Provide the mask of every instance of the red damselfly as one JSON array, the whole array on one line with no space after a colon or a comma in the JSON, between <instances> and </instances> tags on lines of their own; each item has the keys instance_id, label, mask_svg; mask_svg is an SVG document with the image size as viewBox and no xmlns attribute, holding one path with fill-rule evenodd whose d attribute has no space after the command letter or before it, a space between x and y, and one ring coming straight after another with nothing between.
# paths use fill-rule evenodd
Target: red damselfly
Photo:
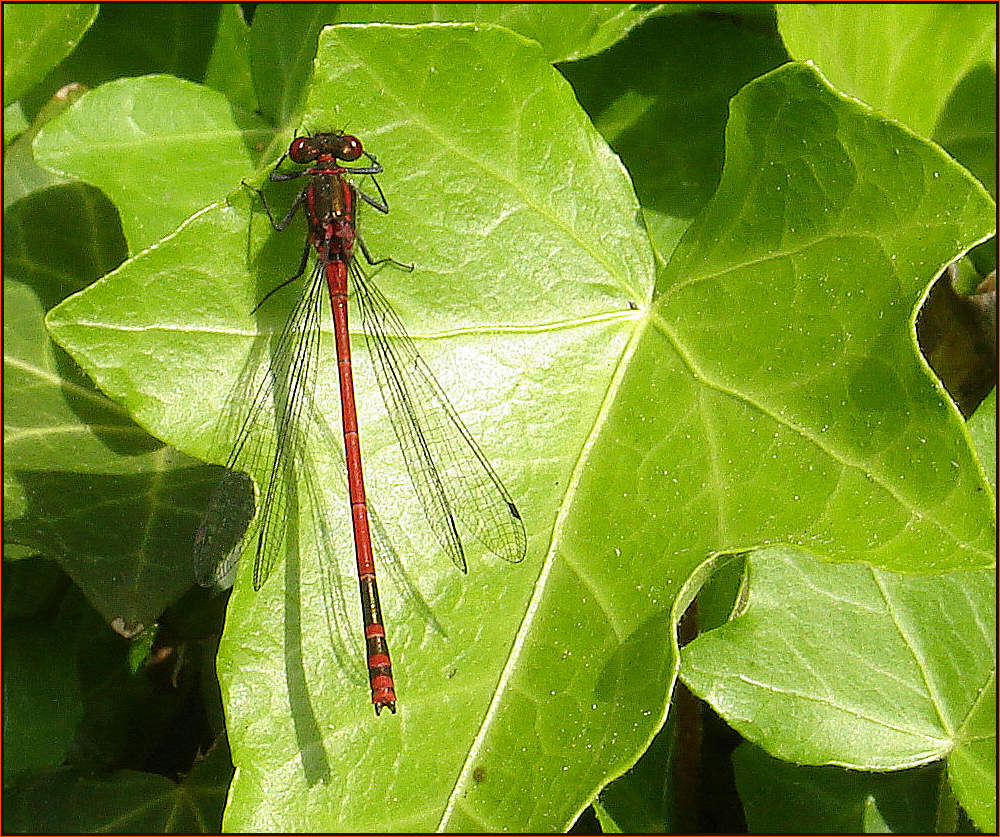
<instances>
[{"instance_id":1,"label":"red damselfly","mask_svg":"<svg viewBox=\"0 0 1000 837\"><path fill-rule=\"evenodd\" d=\"M289 513L299 506L295 496L296 470L309 462L306 428L329 427L309 418L315 409L311 382L318 361L321 338L319 305L327 297L332 308L348 486L371 694L376 714L386 707L395 712L396 694L377 585L355 405L348 324L348 281L350 277L377 380L409 474L435 537L460 571L468 570L458 522L490 552L508 562L521 562L526 552L525 528L514 502L418 352L393 308L353 257L356 244L370 266L386 264L413 270L392 259L373 259L354 223L359 199L384 215L390 210L376 176L384 169L355 136L336 131L295 138L270 175L272 182L308 178L285 217L276 222L262 191L255 189L274 228L283 232L302 209L309 227L299 271L266 294L258 308L276 291L305 274L310 251L315 251L314 268L273 349L269 365L255 378L248 397L250 405L222 477L195 537L195 570L198 581L207 587L230 584L245 543L254 552L253 585L262 588L285 542ZM348 178L369 177L378 197L367 194ZM336 440L314 430L312 443L339 444ZM247 473L265 473L255 492ZM307 168L281 171L286 158ZM364 156L368 165L347 166Z\"/></svg>"}]
</instances>

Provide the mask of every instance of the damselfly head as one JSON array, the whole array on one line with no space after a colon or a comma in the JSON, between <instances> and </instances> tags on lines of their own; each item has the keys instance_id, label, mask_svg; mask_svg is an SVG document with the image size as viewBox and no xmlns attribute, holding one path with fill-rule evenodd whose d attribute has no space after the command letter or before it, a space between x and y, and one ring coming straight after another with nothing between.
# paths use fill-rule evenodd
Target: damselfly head
<instances>
[{"instance_id":1,"label":"damselfly head","mask_svg":"<svg viewBox=\"0 0 1000 837\"><path fill-rule=\"evenodd\" d=\"M296 138L289 146L288 156L293 162L302 164L314 161L321 157L333 158L352 163L364 154L361 142L357 137L339 132L334 133L319 133L311 137L306 136Z\"/></svg>"}]
</instances>

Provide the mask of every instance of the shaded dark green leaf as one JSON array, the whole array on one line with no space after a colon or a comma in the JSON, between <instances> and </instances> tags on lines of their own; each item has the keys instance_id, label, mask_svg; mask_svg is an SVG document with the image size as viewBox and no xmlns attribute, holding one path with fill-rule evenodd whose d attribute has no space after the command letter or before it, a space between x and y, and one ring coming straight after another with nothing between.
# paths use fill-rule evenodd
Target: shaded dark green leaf
<instances>
[{"instance_id":1,"label":"shaded dark green leaf","mask_svg":"<svg viewBox=\"0 0 1000 837\"><path fill-rule=\"evenodd\" d=\"M67 620L57 618L53 620L36 619L4 623L3 711L3 766L5 783L19 773L63 763L73 741L77 724L85 713L77 669L75 637Z\"/></svg>"},{"instance_id":2,"label":"shaded dark green leaf","mask_svg":"<svg viewBox=\"0 0 1000 837\"><path fill-rule=\"evenodd\" d=\"M223 93L235 105L247 112L255 112L258 108L257 97L253 82L250 64L249 26L245 23L239 4L223 4L220 12L218 29L211 56L205 75L205 84Z\"/></svg>"},{"instance_id":3,"label":"shaded dark green leaf","mask_svg":"<svg viewBox=\"0 0 1000 837\"><path fill-rule=\"evenodd\" d=\"M203 81L218 32L222 4L212 3L110 3L102 4L96 20L70 56L59 64L25 99L28 111L32 115L57 90L70 83L81 84L91 89L113 79L157 73L169 74L194 81Z\"/></svg>"},{"instance_id":4,"label":"shaded dark green leaf","mask_svg":"<svg viewBox=\"0 0 1000 837\"><path fill-rule=\"evenodd\" d=\"M115 628L128 635L151 623L167 605L192 583L191 550L199 512L217 478L215 471L179 456L134 424L122 408L108 400L66 354L52 344L43 326L44 311L114 267L125 253L114 210L96 191L84 186L60 186L21 200L4 216L5 459L4 541L57 560ZM52 230L59 230L62 246L52 247Z\"/></svg>"},{"instance_id":5,"label":"shaded dark green leaf","mask_svg":"<svg viewBox=\"0 0 1000 837\"><path fill-rule=\"evenodd\" d=\"M200 787L189 788L158 774L127 770L104 774L68 767L29 775L12 784L6 791L3 815L5 832L15 833L218 833L222 799L206 799Z\"/></svg>"},{"instance_id":6,"label":"shaded dark green leaf","mask_svg":"<svg viewBox=\"0 0 1000 837\"><path fill-rule=\"evenodd\" d=\"M622 38L654 10L619 4L573 4L562 6L543 4L523 4L519 5L458 3L422 4L376 3L327 4L297 3L293 4L262 4L257 8L251 29L252 64L262 112L274 125L284 128L296 127L289 121L299 113L312 74L318 35L324 26L341 23L482 23L502 25L539 42L550 61L567 61L599 52ZM353 65L353 58L346 52L338 58L347 68ZM327 130L331 127L307 125L310 130ZM356 131L352 123L335 126Z\"/></svg>"},{"instance_id":7,"label":"shaded dark green leaf","mask_svg":"<svg viewBox=\"0 0 1000 837\"><path fill-rule=\"evenodd\" d=\"M866 773L834 767L803 767L774 759L758 748L745 743L733 755L740 795L743 801L750 833L775 833L802 832L821 834L854 833L930 833L935 831L939 783L941 779L941 767L937 766L892 773Z\"/></svg>"},{"instance_id":8,"label":"shaded dark green leaf","mask_svg":"<svg viewBox=\"0 0 1000 837\"><path fill-rule=\"evenodd\" d=\"M725 128L729 103L740 87L788 58L774 29L761 31L748 22L725 17L688 14L653 19L602 55L561 67L597 128L627 166L659 250L666 258L681 235L714 192L722 171Z\"/></svg>"}]
</instances>

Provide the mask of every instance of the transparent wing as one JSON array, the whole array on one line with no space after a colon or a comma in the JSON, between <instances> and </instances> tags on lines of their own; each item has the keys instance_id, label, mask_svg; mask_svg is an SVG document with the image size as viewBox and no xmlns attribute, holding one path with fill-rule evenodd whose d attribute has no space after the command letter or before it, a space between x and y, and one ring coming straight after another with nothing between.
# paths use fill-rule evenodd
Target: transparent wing
<instances>
[{"instance_id":1,"label":"transparent wing","mask_svg":"<svg viewBox=\"0 0 1000 837\"><path fill-rule=\"evenodd\" d=\"M342 515L345 525L350 517L345 459L341 434L333 431L323 414L310 399L309 410L311 426L315 427L311 435L323 451L330 452L338 478L333 494L341 499L341 503L333 506L323 502L313 479L305 480L310 496L314 527L325 542L318 556L322 565L328 568L326 579L339 581L340 590L326 602L334 610L333 620L340 624L346 611L343 594L344 586L357 590L357 577L352 560L345 556L343 561L338 561L331 535L333 529L327 514ZM379 566L385 569L396 591L407 603L411 611L421 615L425 623L438 633L445 635L445 631L406 570L378 513L373 498L369 494L366 499L370 538L373 552L379 559ZM303 472L311 474L317 473L314 467L304 467L312 461L308 452L302 451Z\"/></svg>"},{"instance_id":2,"label":"transparent wing","mask_svg":"<svg viewBox=\"0 0 1000 837\"><path fill-rule=\"evenodd\" d=\"M301 485L308 505L312 529L312 541L324 605L324 615L329 643L338 666L358 687L367 684L361 663L365 658L365 650L360 633L353 633L349 599L356 598L356 584L350 571L350 560L337 560L348 557L338 545L344 542L336 539L334 523L330 516L331 511L328 494L317 482L317 469L312 455L303 447L299 457ZM340 453L342 442L331 433L328 427L313 439L320 444ZM336 510L341 511L345 523L348 517L339 504Z\"/></svg>"},{"instance_id":3,"label":"transparent wing","mask_svg":"<svg viewBox=\"0 0 1000 837\"><path fill-rule=\"evenodd\" d=\"M354 571L353 553L345 553L334 532L348 524L350 513L342 435L334 431L311 397L307 406L313 449L327 453L338 478L334 486L317 484L316 458L303 446L296 458L300 466L300 483L308 500L316 559L325 607L326 626L334 656L340 667L359 683L367 683L367 679L356 677L361 670L351 662L366 658L361 635L350 630L357 616L357 577ZM407 573L374 507L372 499L367 497L367 507L372 548L379 560L380 568L387 570L396 592L406 601L410 610L421 615L426 625L443 636L445 631Z\"/></svg>"},{"instance_id":4,"label":"transparent wing","mask_svg":"<svg viewBox=\"0 0 1000 837\"><path fill-rule=\"evenodd\" d=\"M468 568L456 523L456 518L493 554L515 564L525 558L526 538L523 522L512 498L462 422L385 297L352 260L351 269L366 336L380 388L412 482L437 539L453 561L463 572Z\"/></svg>"},{"instance_id":5,"label":"transparent wing","mask_svg":"<svg viewBox=\"0 0 1000 837\"><path fill-rule=\"evenodd\" d=\"M196 534L194 556L195 574L199 584L223 588L231 586L244 544L255 541L253 577L254 588L260 590L284 547L288 529L290 506L297 506L295 453L303 448L305 428L303 418L312 372L318 357L320 339L319 302L325 290L321 263L317 263L299 300L270 349L270 362L253 375L249 386L236 385L232 398L251 402L240 428L223 476L212 497ZM255 493L249 474L262 475Z\"/></svg>"}]
</instances>

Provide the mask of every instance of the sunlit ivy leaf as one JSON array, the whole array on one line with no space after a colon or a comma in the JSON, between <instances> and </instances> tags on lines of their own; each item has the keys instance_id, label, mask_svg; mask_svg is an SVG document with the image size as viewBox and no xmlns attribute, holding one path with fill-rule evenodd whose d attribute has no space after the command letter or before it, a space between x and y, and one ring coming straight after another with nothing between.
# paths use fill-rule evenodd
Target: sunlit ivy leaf
<instances>
[{"instance_id":1,"label":"sunlit ivy leaf","mask_svg":"<svg viewBox=\"0 0 1000 837\"><path fill-rule=\"evenodd\" d=\"M336 4L301 3L297 4L262 4L257 8L251 28L251 56L254 78L262 106L261 112L276 126L289 127L289 119L298 115L312 75L318 35L323 26L344 23L473 23L498 24L538 41L551 61L566 61L597 53L613 44L650 15L663 13L663 7L614 4L574 4L559 6L540 4L440 3L436 4L364 3ZM372 41L373 49L391 49L391 41ZM339 60L346 65L351 62L345 53ZM355 131L353 124L336 126ZM438 80L441 87L447 87L447 80Z\"/></svg>"},{"instance_id":2,"label":"sunlit ivy leaf","mask_svg":"<svg viewBox=\"0 0 1000 837\"><path fill-rule=\"evenodd\" d=\"M911 317L926 287L952 257L993 233L993 204L984 191L940 151L844 100L817 101L822 84L810 71L781 69L748 87L735 102L727 133L727 161L718 193L678 247L660 280L653 340L640 356L651 365L659 348L657 380L670 379L678 393L673 413L643 420L659 423L663 439L690 433L689 424L707 421L714 430L689 448L684 467L675 465L658 481L668 500L684 487L670 479L703 459L718 493L712 515L739 547L769 543L772 531L799 532L792 540L822 556L871 561L888 568L922 571L992 564L997 525L960 417L917 359ZM780 117L780 133L761 119ZM751 481L754 492L737 491Z\"/></svg>"},{"instance_id":3,"label":"sunlit ivy leaf","mask_svg":"<svg viewBox=\"0 0 1000 837\"><path fill-rule=\"evenodd\" d=\"M770 549L752 556L747 612L730 625L707 634L684 650L683 678L746 736L780 757L808 764L838 763L856 768L885 769L945 758L957 796L984 831L994 830L995 788L991 769L996 757L995 574L991 571L910 577L874 572L867 568L824 566L802 557ZM761 776L755 748L745 754L741 783L757 830L770 831L804 827L801 812L809 809L819 817L807 831L862 831L863 796L908 783L913 776L888 779L829 771L807 771L795 780L795 767L775 768L775 781L798 781L801 793L788 797L789 806L774 806L774 788ZM841 801L824 814L803 790L815 782L818 796L854 795L858 809ZM925 830L934 813L923 812L925 825L893 826L896 831ZM985 404L980 422L995 424L995 413ZM977 446L982 453L991 453L995 443L987 436ZM852 820L821 821L823 816L855 816Z\"/></svg>"},{"instance_id":4,"label":"sunlit ivy leaf","mask_svg":"<svg viewBox=\"0 0 1000 837\"><path fill-rule=\"evenodd\" d=\"M52 171L81 179L101 189L117 206L131 254L158 241L196 211L225 195L252 166L272 132L257 117L236 111L225 96L206 87L172 77L150 76L139 79L121 79L89 92L66 113L45 127L35 141L35 159Z\"/></svg>"},{"instance_id":5,"label":"sunlit ivy leaf","mask_svg":"<svg viewBox=\"0 0 1000 837\"><path fill-rule=\"evenodd\" d=\"M839 764L860 769L900 769L939 760L971 741L963 728L996 672L992 660L995 650L989 626L995 603L993 573L987 570L931 576L901 576L849 565L833 566L790 552L772 550L750 559L750 597L745 612L731 623L703 635L685 648L683 675L689 686L748 738L780 758L807 764Z\"/></svg>"},{"instance_id":6,"label":"sunlit ivy leaf","mask_svg":"<svg viewBox=\"0 0 1000 837\"><path fill-rule=\"evenodd\" d=\"M790 53L796 58L813 60L838 89L857 97L883 113L901 121L923 136L932 137L978 176L995 197L997 145L996 76L996 16L989 6L936 4L879 4L855 7L809 4L778 4L779 26ZM984 275L996 266L996 241L976 249L974 256Z\"/></svg>"},{"instance_id":7,"label":"sunlit ivy leaf","mask_svg":"<svg viewBox=\"0 0 1000 837\"><path fill-rule=\"evenodd\" d=\"M687 578L707 553L781 541L806 543L826 557L898 565L983 565L991 560L994 520L956 415L916 359L909 315L936 270L992 231L993 205L964 172L931 147L831 91L811 70L792 66L755 82L734 101L722 183L708 210L691 228L654 297L652 257L628 180L539 49L502 29L432 25L335 27L324 32L302 122L316 129L348 125L384 163L391 218L361 217L369 249L418 265L412 276L383 271L378 278L516 499L529 528L529 556L514 569L471 555L469 578L462 577L438 554L404 475L362 351L355 360L369 483L408 573L431 605L444 637L390 584L384 603L402 703L396 716L371 718L359 654L343 666L331 651L331 589L352 597L346 509L329 550L318 555L308 514L297 527L303 544L255 595L242 567L218 661L237 772L224 827L229 829L458 830L564 828L608 780L632 764L662 722L673 681L672 608ZM243 194L205 209L164 242L49 315L50 328L110 395L186 452L222 459L228 446L218 433L240 368L279 326L294 290L253 314L254 303L296 267L301 236L275 237ZM315 447L315 478L333 526L344 503L339 463L323 446ZM913 411L903 439L928 439L927 455L886 462L882 429ZM317 400L335 423L336 385L326 341ZM907 385L888 389L882 363ZM361 808L351 801L375 793L381 805ZM340 756L363 751L367 768ZM947 474L950 495L935 490Z\"/></svg>"},{"instance_id":8,"label":"sunlit ivy leaf","mask_svg":"<svg viewBox=\"0 0 1000 837\"><path fill-rule=\"evenodd\" d=\"M910 578L853 566L824 565L800 555L771 550L751 558L747 610L731 623L705 634L685 648L682 675L686 683L747 738L783 760L815 765L832 764L867 770L902 769L949 758L958 758L967 787L958 795L974 802L970 814L995 807L978 801L990 789L980 781L991 775L996 752L995 573L989 570Z\"/></svg>"},{"instance_id":9,"label":"sunlit ivy leaf","mask_svg":"<svg viewBox=\"0 0 1000 837\"><path fill-rule=\"evenodd\" d=\"M984 473L996 494L997 452L997 430L996 387L975 412L968 422L968 429L982 463Z\"/></svg>"},{"instance_id":10,"label":"sunlit ivy leaf","mask_svg":"<svg viewBox=\"0 0 1000 837\"><path fill-rule=\"evenodd\" d=\"M664 13L664 6L632 4L574 4L566 8L548 4L455 3L416 4L359 3L339 6L336 23L377 21L387 23L414 23L451 22L501 25L538 42L551 62L570 61L601 52L626 36L628 32L651 15Z\"/></svg>"},{"instance_id":11,"label":"sunlit ivy leaf","mask_svg":"<svg viewBox=\"0 0 1000 837\"><path fill-rule=\"evenodd\" d=\"M3 35L4 67L3 97L6 103L12 102L44 78L48 72L70 53L96 18L98 11L97 4L15 4L5 5L3 11Z\"/></svg>"},{"instance_id":12,"label":"sunlit ivy leaf","mask_svg":"<svg viewBox=\"0 0 1000 837\"><path fill-rule=\"evenodd\" d=\"M856 97L882 113L900 121L922 136L931 136L944 107L959 81L979 63L996 63L996 15L990 6L973 4L959 5L933 3L925 4L873 4L864 6L811 4L778 4L778 25L790 53L796 60L812 60L837 89Z\"/></svg>"}]
</instances>

